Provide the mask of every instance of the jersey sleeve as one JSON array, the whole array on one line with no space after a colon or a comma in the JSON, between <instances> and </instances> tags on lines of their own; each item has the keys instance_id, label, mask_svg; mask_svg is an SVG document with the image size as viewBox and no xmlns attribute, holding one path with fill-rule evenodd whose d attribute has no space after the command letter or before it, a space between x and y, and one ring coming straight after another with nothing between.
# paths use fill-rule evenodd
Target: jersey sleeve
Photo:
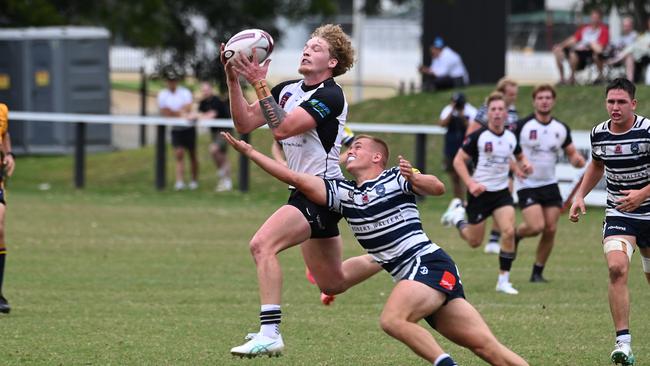
<instances>
[{"instance_id":1,"label":"jersey sleeve","mask_svg":"<svg viewBox=\"0 0 650 366\"><path fill-rule=\"evenodd\" d=\"M572 143L571 131L569 126L563 123L562 124L566 130L566 136L561 146L563 149L565 148Z\"/></svg>"},{"instance_id":2,"label":"jersey sleeve","mask_svg":"<svg viewBox=\"0 0 650 366\"><path fill-rule=\"evenodd\" d=\"M594 140L596 128L599 126L595 126L597 127L592 128L590 135L591 155L593 160L598 161L602 161L602 159L595 153Z\"/></svg>"},{"instance_id":3,"label":"jersey sleeve","mask_svg":"<svg viewBox=\"0 0 650 366\"><path fill-rule=\"evenodd\" d=\"M487 125L487 107L486 105L482 105L478 110L474 119L477 123L478 122L483 125Z\"/></svg>"},{"instance_id":4,"label":"jersey sleeve","mask_svg":"<svg viewBox=\"0 0 650 366\"><path fill-rule=\"evenodd\" d=\"M339 195L340 190L339 188L339 184L343 180L325 179L324 182L326 190L327 206L330 210L341 213L341 201Z\"/></svg>"},{"instance_id":5,"label":"jersey sleeve","mask_svg":"<svg viewBox=\"0 0 650 366\"><path fill-rule=\"evenodd\" d=\"M390 172L396 175L396 179L400 188L401 188L401 191L407 194L416 194L413 190L412 184L408 181L405 178L401 173L398 167L393 167ZM419 174L419 170L418 170L414 168L414 173Z\"/></svg>"},{"instance_id":6,"label":"jersey sleeve","mask_svg":"<svg viewBox=\"0 0 650 366\"><path fill-rule=\"evenodd\" d=\"M315 91L308 100L301 103L300 106L310 114L315 120L318 125L341 114L344 108L345 100L342 90L338 87L323 87Z\"/></svg>"},{"instance_id":7,"label":"jersey sleeve","mask_svg":"<svg viewBox=\"0 0 650 366\"><path fill-rule=\"evenodd\" d=\"M480 135L485 129L480 129L466 137L465 141L464 141L462 146L462 150L469 155L472 159L476 161L478 157L478 139Z\"/></svg>"},{"instance_id":8,"label":"jersey sleeve","mask_svg":"<svg viewBox=\"0 0 650 366\"><path fill-rule=\"evenodd\" d=\"M285 87L290 84L293 83L297 82L299 80L289 80L280 83L274 86L271 90L271 94L277 103L279 103L281 95L280 94Z\"/></svg>"},{"instance_id":9,"label":"jersey sleeve","mask_svg":"<svg viewBox=\"0 0 650 366\"><path fill-rule=\"evenodd\" d=\"M8 130L8 108L5 104L1 103L0 104L0 140L1 142Z\"/></svg>"}]
</instances>

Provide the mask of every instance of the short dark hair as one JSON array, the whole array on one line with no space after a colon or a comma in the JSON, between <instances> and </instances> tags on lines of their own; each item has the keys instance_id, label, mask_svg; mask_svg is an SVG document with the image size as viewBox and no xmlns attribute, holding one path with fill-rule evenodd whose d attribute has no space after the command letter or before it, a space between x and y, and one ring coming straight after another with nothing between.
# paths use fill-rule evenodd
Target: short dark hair
<instances>
[{"instance_id":1,"label":"short dark hair","mask_svg":"<svg viewBox=\"0 0 650 366\"><path fill-rule=\"evenodd\" d=\"M605 95L607 95L610 90L618 89L626 91L630 97L630 99L635 99L635 94L636 88L634 84L629 80L625 78L616 78L609 83L606 88Z\"/></svg>"},{"instance_id":2,"label":"short dark hair","mask_svg":"<svg viewBox=\"0 0 650 366\"><path fill-rule=\"evenodd\" d=\"M486 99L485 104L489 109L490 103L492 103L494 101L503 101L505 104L505 99L503 93L502 93L498 91L493 91Z\"/></svg>"},{"instance_id":3,"label":"short dark hair","mask_svg":"<svg viewBox=\"0 0 650 366\"><path fill-rule=\"evenodd\" d=\"M535 99L537 94L544 91L550 91L554 100L556 97L556 92L552 85L548 84L542 84L537 86L533 89L532 96L532 98Z\"/></svg>"}]
</instances>

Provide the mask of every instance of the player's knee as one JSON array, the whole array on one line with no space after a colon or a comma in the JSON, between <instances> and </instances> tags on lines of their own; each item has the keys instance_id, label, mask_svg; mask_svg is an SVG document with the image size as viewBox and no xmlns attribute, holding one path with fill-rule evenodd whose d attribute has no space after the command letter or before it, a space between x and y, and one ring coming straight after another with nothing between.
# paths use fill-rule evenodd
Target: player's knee
<instances>
[{"instance_id":1,"label":"player's knee","mask_svg":"<svg viewBox=\"0 0 650 366\"><path fill-rule=\"evenodd\" d=\"M470 247L475 248L479 247L482 243L483 242L479 239L481 238L469 238L467 241L470 246Z\"/></svg>"},{"instance_id":2,"label":"player's knee","mask_svg":"<svg viewBox=\"0 0 650 366\"><path fill-rule=\"evenodd\" d=\"M543 227L543 232L546 235L555 235L555 234L557 230L557 224L555 223L549 223Z\"/></svg>"},{"instance_id":3,"label":"player's knee","mask_svg":"<svg viewBox=\"0 0 650 366\"><path fill-rule=\"evenodd\" d=\"M399 328L400 323L402 323L398 318L392 315L388 314L382 313L380 320L380 326L383 331L391 336L395 336Z\"/></svg>"},{"instance_id":4,"label":"player's knee","mask_svg":"<svg viewBox=\"0 0 650 366\"><path fill-rule=\"evenodd\" d=\"M346 287L343 283L329 284L330 283L322 285L319 284L319 287L320 291L326 295L328 295L332 296L340 294L346 291Z\"/></svg>"},{"instance_id":5,"label":"player's knee","mask_svg":"<svg viewBox=\"0 0 650 366\"><path fill-rule=\"evenodd\" d=\"M514 227L509 226L501 229L501 236L502 240L506 241L511 239L514 238Z\"/></svg>"},{"instance_id":6,"label":"player's knee","mask_svg":"<svg viewBox=\"0 0 650 366\"><path fill-rule=\"evenodd\" d=\"M614 282L626 276L628 272L628 267L627 263L623 262L614 262L612 263L608 263L608 267L609 275L611 282Z\"/></svg>"},{"instance_id":7,"label":"player's knee","mask_svg":"<svg viewBox=\"0 0 650 366\"><path fill-rule=\"evenodd\" d=\"M265 240L261 235L255 235L249 243L249 249L254 258L261 258L270 255L274 255L270 247L269 242Z\"/></svg>"}]
</instances>

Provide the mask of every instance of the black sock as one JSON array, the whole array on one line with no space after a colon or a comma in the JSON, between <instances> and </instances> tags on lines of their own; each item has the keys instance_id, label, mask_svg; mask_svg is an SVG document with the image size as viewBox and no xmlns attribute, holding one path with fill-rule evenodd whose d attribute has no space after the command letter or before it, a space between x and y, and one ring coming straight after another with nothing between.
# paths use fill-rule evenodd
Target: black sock
<instances>
[{"instance_id":1,"label":"black sock","mask_svg":"<svg viewBox=\"0 0 650 366\"><path fill-rule=\"evenodd\" d=\"M447 356L439 360L435 364L435 366L458 366L456 362L448 355L445 355Z\"/></svg>"},{"instance_id":2,"label":"black sock","mask_svg":"<svg viewBox=\"0 0 650 366\"><path fill-rule=\"evenodd\" d=\"M496 230L491 230L489 240L489 242L499 242L500 238L500 232Z\"/></svg>"},{"instance_id":3,"label":"black sock","mask_svg":"<svg viewBox=\"0 0 650 366\"><path fill-rule=\"evenodd\" d=\"M456 224L457 229L460 231L462 231L464 227L466 227L468 224L464 219L459 221Z\"/></svg>"},{"instance_id":4,"label":"black sock","mask_svg":"<svg viewBox=\"0 0 650 366\"><path fill-rule=\"evenodd\" d=\"M544 269L544 265L538 265L536 262L533 266L533 274L536 275L542 275L542 273Z\"/></svg>"},{"instance_id":5,"label":"black sock","mask_svg":"<svg viewBox=\"0 0 650 366\"><path fill-rule=\"evenodd\" d=\"M2 288L4 273L5 266L6 254L7 250L3 246L1 247L0 248L0 297L2 294Z\"/></svg>"},{"instance_id":6,"label":"black sock","mask_svg":"<svg viewBox=\"0 0 650 366\"><path fill-rule=\"evenodd\" d=\"M506 252L502 250L501 250L499 254L499 258L500 270L503 271L509 272L512 266L512 264L516 257L516 253L514 252Z\"/></svg>"},{"instance_id":7,"label":"black sock","mask_svg":"<svg viewBox=\"0 0 650 366\"><path fill-rule=\"evenodd\" d=\"M620 330L616 332L616 336L628 335L630 334L629 329L622 329L624 330Z\"/></svg>"}]
</instances>

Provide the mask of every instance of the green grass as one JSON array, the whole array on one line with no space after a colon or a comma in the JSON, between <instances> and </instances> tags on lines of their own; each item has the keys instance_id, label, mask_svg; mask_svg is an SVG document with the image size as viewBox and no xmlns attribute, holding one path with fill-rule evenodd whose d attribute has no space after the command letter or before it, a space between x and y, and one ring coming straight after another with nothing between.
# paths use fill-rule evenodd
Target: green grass
<instances>
[{"instance_id":1,"label":"green grass","mask_svg":"<svg viewBox=\"0 0 650 366\"><path fill-rule=\"evenodd\" d=\"M223 365L426 365L400 343L380 332L377 319L393 284L384 272L339 297L333 307L322 307L318 300L318 291L304 280L304 267L298 248L280 254L285 278L283 297L283 335L288 348L281 359L246 360L232 359L227 351L242 342L245 332L257 330L258 298L254 266L246 244L265 218L287 199L285 187L252 166L250 193L213 193L215 174L207 155L207 136L201 136L199 147L202 169L198 192L158 192L154 189L153 146L131 151L89 154L87 164L87 189L75 190L72 184L72 157L19 157L15 175L9 183L7 225L8 263L4 292L15 308L9 316L0 316L1 343L0 365L75 365L80 364L121 365L200 364ZM420 204L424 226L429 236L452 255L459 266L468 299L477 307L500 340L535 365L606 365L613 342L613 328L607 303L607 273L599 240L603 209L593 207L578 226L561 217L556 248L545 274L552 282L542 286L528 283L536 240L524 240L511 276L521 295L513 297L495 294L497 258L469 248L458 237L456 230L440 227L439 218L450 197L429 198ZM349 121L430 123L449 96L441 93L399 97L352 106ZM635 352L641 366L650 356L650 315L646 310L647 285L636 257L631 268L632 326ZM600 88L560 88L560 98L575 100L558 111L559 117L588 114L589 125L605 118ZM413 156L413 136L385 135L395 155ZM428 139L427 171L440 175L441 146L438 138ZM436 336L445 349L464 365L483 365L474 355ZM363 253L346 227L342 224L345 257ZM267 130L253 133L252 142L263 151L268 151L271 141ZM470 101L476 104L489 88L467 90ZM168 182L173 182L171 153L168 157ZM41 183L49 183L50 190L38 190ZM237 156L230 153L236 175ZM597 101L584 106L577 101Z\"/></svg>"},{"instance_id":2,"label":"green grass","mask_svg":"<svg viewBox=\"0 0 650 366\"><path fill-rule=\"evenodd\" d=\"M258 301L254 267L246 243L260 223L283 201L278 195L253 198L234 193L209 196L201 193L160 194L52 192L27 191L16 188L11 194L7 221L9 252L5 291L15 310L8 316L0 317L3 342L0 365L39 364L177 364L258 365L270 363L278 365L425 365L404 346L380 332L377 318L393 284L384 272L339 297L331 308L319 305L317 290L306 282L299 250L290 249L280 255L285 277L283 333L288 347L283 358L275 360L233 360L227 351L257 326ZM548 285L526 283L533 259L534 240L524 241L512 271L513 281L522 293L515 297L495 294L497 258L471 249L459 239L454 229L443 229L437 221L446 203L445 199L428 199L420 205L426 232L453 256L460 268L468 299L477 307L500 340L535 365L586 365L605 364L612 344L613 332L606 300L606 271L599 242L602 209L590 209L585 221L575 226L562 217L559 229L558 244L547 269ZM631 272L632 324L635 350L642 365L650 350L649 318L643 299L647 289L638 261L634 259ZM438 337L444 348L463 365L482 365L472 354ZM345 257L362 253L347 229L343 226Z\"/></svg>"}]
</instances>

